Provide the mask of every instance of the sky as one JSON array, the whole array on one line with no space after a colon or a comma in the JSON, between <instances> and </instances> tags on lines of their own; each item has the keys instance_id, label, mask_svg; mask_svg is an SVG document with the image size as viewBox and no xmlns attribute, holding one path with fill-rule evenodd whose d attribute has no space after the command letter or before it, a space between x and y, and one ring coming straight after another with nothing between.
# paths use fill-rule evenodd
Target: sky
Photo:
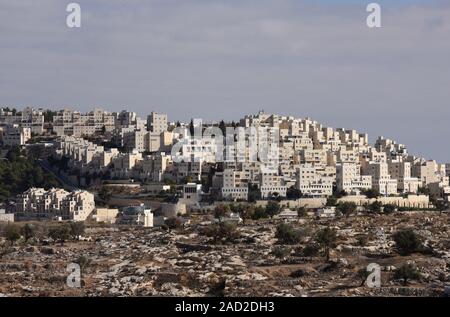
<instances>
[{"instance_id":1,"label":"sky","mask_svg":"<svg viewBox=\"0 0 450 317\"><path fill-rule=\"evenodd\" d=\"M82 28L67 28L66 23L66 7L70 0L0 0L0 105L20 107L28 106L61 109L68 107L85 111L98 107L111 111L132 110L144 117L152 111L167 112L171 121L199 118L206 120L235 120L263 109L267 112L311 118L335 128L355 129L362 133L368 133L373 142L379 134L407 145L411 153L442 162L450 162L450 0L409 1L403 0L378 1L382 11L382 27L370 29L366 24L366 6L372 1L344 0L134 0L78 0L82 11Z\"/></svg>"}]
</instances>

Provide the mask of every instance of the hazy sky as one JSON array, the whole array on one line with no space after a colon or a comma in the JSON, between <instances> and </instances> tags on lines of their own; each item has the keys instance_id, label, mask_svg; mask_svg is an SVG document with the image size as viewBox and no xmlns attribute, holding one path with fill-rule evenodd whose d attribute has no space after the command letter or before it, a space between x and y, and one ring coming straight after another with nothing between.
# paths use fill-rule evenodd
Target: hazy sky
<instances>
[{"instance_id":1,"label":"hazy sky","mask_svg":"<svg viewBox=\"0 0 450 317\"><path fill-rule=\"evenodd\" d=\"M369 29L366 25L366 5L372 1L229 0L79 0L82 10L82 28L67 29L65 7L71 1L55 0L0 0L0 105L45 107L59 109L69 106L84 111L96 106L113 111L124 109L137 111L143 116L153 110L168 113L170 120L187 120L192 117L208 120L236 119L262 108L269 112L313 118L333 127L353 128L369 134L372 141L380 134L408 145L410 152L450 163L450 1L378 1L382 7L382 29Z\"/></svg>"}]
</instances>

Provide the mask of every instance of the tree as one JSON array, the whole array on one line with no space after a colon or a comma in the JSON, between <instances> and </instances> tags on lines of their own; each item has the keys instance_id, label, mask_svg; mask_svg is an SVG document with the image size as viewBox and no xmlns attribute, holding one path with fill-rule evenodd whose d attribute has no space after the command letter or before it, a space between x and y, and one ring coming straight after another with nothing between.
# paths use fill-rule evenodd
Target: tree
<instances>
[{"instance_id":1,"label":"tree","mask_svg":"<svg viewBox=\"0 0 450 317\"><path fill-rule=\"evenodd\" d=\"M271 218L276 215L280 212L280 207L279 203L273 201L269 201L266 206L266 207L265 211L267 215Z\"/></svg>"},{"instance_id":2,"label":"tree","mask_svg":"<svg viewBox=\"0 0 450 317\"><path fill-rule=\"evenodd\" d=\"M83 274L85 269L92 263L92 260L89 258L83 255L81 255L75 260L75 264L76 263L80 266L81 274Z\"/></svg>"},{"instance_id":3,"label":"tree","mask_svg":"<svg viewBox=\"0 0 450 317\"><path fill-rule=\"evenodd\" d=\"M83 235L85 231L85 226L83 222L72 222L69 224L70 230L70 235L75 238L76 237Z\"/></svg>"},{"instance_id":4,"label":"tree","mask_svg":"<svg viewBox=\"0 0 450 317\"><path fill-rule=\"evenodd\" d=\"M63 246L65 241L69 239L70 235L70 228L66 225L62 225L57 227L56 227L49 230L49 237L53 239L55 241L59 241L61 245L62 246Z\"/></svg>"},{"instance_id":5,"label":"tree","mask_svg":"<svg viewBox=\"0 0 450 317\"><path fill-rule=\"evenodd\" d=\"M422 247L421 237L412 230L410 228L405 230L401 230L397 232L392 236L396 244L396 247L400 255L408 255L415 252L420 250Z\"/></svg>"},{"instance_id":6,"label":"tree","mask_svg":"<svg viewBox=\"0 0 450 317\"><path fill-rule=\"evenodd\" d=\"M269 217L268 216L266 213L266 212L265 208L261 207L262 206L257 206L254 210L254 211L251 217L253 220L257 220L265 218Z\"/></svg>"},{"instance_id":7,"label":"tree","mask_svg":"<svg viewBox=\"0 0 450 317\"><path fill-rule=\"evenodd\" d=\"M248 186L248 202L252 203L257 201L257 200L261 198L260 192L257 185L253 185L249 183Z\"/></svg>"},{"instance_id":8,"label":"tree","mask_svg":"<svg viewBox=\"0 0 450 317\"><path fill-rule=\"evenodd\" d=\"M380 195L380 194L377 190L373 189L367 189L369 190L364 190L362 193L368 197L370 199L374 198L378 198Z\"/></svg>"},{"instance_id":9,"label":"tree","mask_svg":"<svg viewBox=\"0 0 450 317\"><path fill-rule=\"evenodd\" d=\"M272 252L271 252L275 257L280 258L284 258L290 254L291 250L290 248L282 246L275 246L272 250Z\"/></svg>"},{"instance_id":10,"label":"tree","mask_svg":"<svg viewBox=\"0 0 450 317\"><path fill-rule=\"evenodd\" d=\"M384 213L386 214L390 214L396 211L396 206L392 204L386 204L383 209Z\"/></svg>"},{"instance_id":11,"label":"tree","mask_svg":"<svg viewBox=\"0 0 450 317\"><path fill-rule=\"evenodd\" d=\"M217 206L216 206L214 210L214 217L220 221L218 222L222 222L222 218L226 216L226 215L230 213L230 207L227 205L221 204Z\"/></svg>"},{"instance_id":12,"label":"tree","mask_svg":"<svg viewBox=\"0 0 450 317\"><path fill-rule=\"evenodd\" d=\"M340 202L337 206L337 210L347 217L351 214L357 211L357 207L356 203L352 202Z\"/></svg>"},{"instance_id":13,"label":"tree","mask_svg":"<svg viewBox=\"0 0 450 317\"><path fill-rule=\"evenodd\" d=\"M5 229L5 231L4 235L6 239L6 240L10 241L11 245L13 245L15 241L19 240L21 236L20 233L20 227L14 224L8 224Z\"/></svg>"},{"instance_id":14,"label":"tree","mask_svg":"<svg viewBox=\"0 0 450 317\"><path fill-rule=\"evenodd\" d=\"M107 188L104 186L102 186L102 187L98 193L99 197L106 203L111 197L111 191Z\"/></svg>"},{"instance_id":15,"label":"tree","mask_svg":"<svg viewBox=\"0 0 450 317\"><path fill-rule=\"evenodd\" d=\"M255 208L251 205L247 205L241 210L240 215L243 221L244 226L246 222L246 220L251 219L252 219L253 215L255 211Z\"/></svg>"},{"instance_id":16,"label":"tree","mask_svg":"<svg viewBox=\"0 0 450 317\"><path fill-rule=\"evenodd\" d=\"M321 229L316 235L315 241L320 245L326 256L326 261L328 262L330 258L330 250L334 248L336 246L337 238L337 233L335 229L332 229L328 227Z\"/></svg>"},{"instance_id":17,"label":"tree","mask_svg":"<svg viewBox=\"0 0 450 317\"><path fill-rule=\"evenodd\" d=\"M441 200L435 200L434 199L433 204L435 207L440 213L440 214L448 208L448 204L445 201Z\"/></svg>"},{"instance_id":18,"label":"tree","mask_svg":"<svg viewBox=\"0 0 450 317\"><path fill-rule=\"evenodd\" d=\"M227 222L223 223L221 223L212 225L206 228L201 232L208 237L212 237L214 242L219 242L217 241L226 242L233 242L240 237L239 231L237 229L235 224Z\"/></svg>"},{"instance_id":19,"label":"tree","mask_svg":"<svg viewBox=\"0 0 450 317\"><path fill-rule=\"evenodd\" d=\"M331 196L327 198L326 206L336 206L337 204L337 198L333 196Z\"/></svg>"},{"instance_id":20,"label":"tree","mask_svg":"<svg viewBox=\"0 0 450 317\"><path fill-rule=\"evenodd\" d=\"M21 229L21 233L23 236L26 242L29 242L27 241L35 236L35 227L31 224L26 223Z\"/></svg>"},{"instance_id":21,"label":"tree","mask_svg":"<svg viewBox=\"0 0 450 317\"><path fill-rule=\"evenodd\" d=\"M167 227L172 230L174 229L178 229L182 227L182 223L180 219L176 217L171 217L173 218L166 219L165 222L164 222Z\"/></svg>"},{"instance_id":22,"label":"tree","mask_svg":"<svg viewBox=\"0 0 450 317\"><path fill-rule=\"evenodd\" d=\"M195 132L194 122L192 118L189 125L189 129L191 137L193 137Z\"/></svg>"},{"instance_id":23,"label":"tree","mask_svg":"<svg viewBox=\"0 0 450 317\"><path fill-rule=\"evenodd\" d=\"M302 206L300 207L298 207L297 212L298 217L301 218L306 216L307 215L307 211L306 207Z\"/></svg>"},{"instance_id":24,"label":"tree","mask_svg":"<svg viewBox=\"0 0 450 317\"><path fill-rule=\"evenodd\" d=\"M278 225L276 231L275 236L278 240L278 243L284 244L288 244L290 245L300 243L303 237L301 230L296 230L291 226L293 225L283 223L283 224Z\"/></svg>"},{"instance_id":25,"label":"tree","mask_svg":"<svg viewBox=\"0 0 450 317\"><path fill-rule=\"evenodd\" d=\"M301 191L294 186L292 186L287 189L286 194L287 199L296 200L302 197L302 195Z\"/></svg>"},{"instance_id":26,"label":"tree","mask_svg":"<svg viewBox=\"0 0 450 317\"><path fill-rule=\"evenodd\" d=\"M381 202L377 201L374 202L369 205L369 208L370 212L375 213L380 213L381 211L382 206L383 206Z\"/></svg>"},{"instance_id":27,"label":"tree","mask_svg":"<svg viewBox=\"0 0 450 317\"><path fill-rule=\"evenodd\" d=\"M222 132L222 134L225 138L226 134L226 125L224 121L222 119L220 123L219 122L219 127Z\"/></svg>"},{"instance_id":28,"label":"tree","mask_svg":"<svg viewBox=\"0 0 450 317\"><path fill-rule=\"evenodd\" d=\"M405 264L403 265L395 271L394 278L403 280L403 284L406 286L408 282L408 280L417 280L421 278L421 274L420 273L414 265L410 263L411 264Z\"/></svg>"}]
</instances>

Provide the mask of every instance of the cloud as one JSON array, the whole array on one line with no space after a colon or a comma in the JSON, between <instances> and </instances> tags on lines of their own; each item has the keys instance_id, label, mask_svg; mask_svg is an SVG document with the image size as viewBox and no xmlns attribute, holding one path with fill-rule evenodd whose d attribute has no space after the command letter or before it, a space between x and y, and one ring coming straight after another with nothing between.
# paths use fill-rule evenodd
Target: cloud
<instances>
[{"instance_id":1,"label":"cloud","mask_svg":"<svg viewBox=\"0 0 450 317\"><path fill-rule=\"evenodd\" d=\"M32 105L59 108L71 105L85 111L97 104L111 110L132 109L144 115L152 110L168 112L172 120L200 117L204 119L235 119L259 109L302 117L309 116L335 127L356 128L375 137L381 134L407 144L412 152L450 162L447 149L441 147L450 133L450 126L445 120L449 118L450 46L450 9L448 3L435 1L400 1L393 5L382 0L382 29L367 29L365 1L335 1L255 0L232 1L218 0L158 0L154 1L120 0L80 0L83 12L81 29L68 29L65 25L65 3L58 0L22 1L1 1L0 13L0 103L19 106Z\"/></svg>"}]
</instances>

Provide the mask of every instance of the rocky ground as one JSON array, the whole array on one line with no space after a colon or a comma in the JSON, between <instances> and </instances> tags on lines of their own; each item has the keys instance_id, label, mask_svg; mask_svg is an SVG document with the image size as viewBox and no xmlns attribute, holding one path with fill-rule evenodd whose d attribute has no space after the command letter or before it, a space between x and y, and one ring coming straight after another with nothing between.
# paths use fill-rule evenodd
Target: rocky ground
<instances>
[{"instance_id":1,"label":"rocky ground","mask_svg":"<svg viewBox=\"0 0 450 317\"><path fill-rule=\"evenodd\" d=\"M268 220L249 223L238 227L240 237L232 243L213 243L210 238L200 234L204 219L196 219L186 228L167 231L157 228L146 229L105 227L95 227L86 229L86 235L92 237L92 242L70 241L62 246L58 244L20 243L10 248L5 241L1 241L2 249L0 256L0 295L7 296L442 296L446 285L450 285L450 245L449 216L434 214L398 214L388 215L356 216L331 220L300 219L292 224L296 227L305 230L304 242L289 247L287 254L273 255L277 242L275 231L279 220ZM299 252L318 229L329 225L337 229L339 239L328 263L322 254L305 257ZM391 234L402 228L412 228L423 237L428 252L415 253L401 257L396 251ZM364 285L357 272L370 263L378 263L381 267L381 288L370 288ZM67 286L67 265L77 260L81 255L90 262L82 269L82 288L71 288ZM406 263L413 263L422 275L421 280L413 280L406 286L400 281L393 279L395 269ZM365 243L358 242L361 233L369 237Z\"/></svg>"}]
</instances>

